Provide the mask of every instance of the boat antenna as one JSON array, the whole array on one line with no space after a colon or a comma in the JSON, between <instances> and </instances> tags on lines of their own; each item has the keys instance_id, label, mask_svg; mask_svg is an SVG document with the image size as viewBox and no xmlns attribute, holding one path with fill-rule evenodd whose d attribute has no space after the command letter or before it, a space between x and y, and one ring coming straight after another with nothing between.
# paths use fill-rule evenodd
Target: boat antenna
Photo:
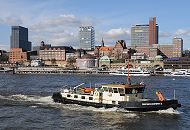
<instances>
[{"instance_id":1,"label":"boat antenna","mask_svg":"<svg viewBox=\"0 0 190 130\"><path fill-rule=\"evenodd\" d=\"M174 101L176 99L175 88L174 90Z\"/></svg>"},{"instance_id":2,"label":"boat antenna","mask_svg":"<svg viewBox=\"0 0 190 130\"><path fill-rule=\"evenodd\" d=\"M131 84L130 72L130 68L129 61L130 61L128 57L128 84Z\"/></svg>"},{"instance_id":3,"label":"boat antenna","mask_svg":"<svg viewBox=\"0 0 190 130\"><path fill-rule=\"evenodd\" d=\"M83 85L84 84L86 83L82 83L78 85L73 88L74 89L75 89Z\"/></svg>"}]
</instances>

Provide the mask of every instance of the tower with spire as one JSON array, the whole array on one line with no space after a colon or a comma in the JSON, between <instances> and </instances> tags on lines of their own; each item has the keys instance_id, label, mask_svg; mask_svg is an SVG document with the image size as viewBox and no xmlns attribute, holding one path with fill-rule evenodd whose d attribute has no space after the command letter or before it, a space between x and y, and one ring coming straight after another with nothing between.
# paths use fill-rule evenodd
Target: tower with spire
<instances>
[{"instance_id":1,"label":"tower with spire","mask_svg":"<svg viewBox=\"0 0 190 130\"><path fill-rule=\"evenodd\" d=\"M100 46L104 47L104 41L102 37L102 45Z\"/></svg>"}]
</instances>

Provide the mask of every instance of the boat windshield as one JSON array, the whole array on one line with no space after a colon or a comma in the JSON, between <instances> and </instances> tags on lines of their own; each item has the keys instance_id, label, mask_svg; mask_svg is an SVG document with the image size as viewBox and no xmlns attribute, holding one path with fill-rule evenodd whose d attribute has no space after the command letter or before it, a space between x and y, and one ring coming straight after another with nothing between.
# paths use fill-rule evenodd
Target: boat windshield
<instances>
[{"instance_id":1,"label":"boat windshield","mask_svg":"<svg viewBox=\"0 0 190 130\"><path fill-rule=\"evenodd\" d=\"M107 87L103 87L103 91L106 92L108 92L108 88Z\"/></svg>"},{"instance_id":2,"label":"boat windshield","mask_svg":"<svg viewBox=\"0 0 190 130\"><path fill-rule=\"evenodd\" d=\"M112 93L113 91L111 87L108 87L109 92Z\"/></svg>"},{"instance_id":3,"label":"boat windshield","mask_svg":"<svg viewBox=\"0 0 190 130\"><path fill-rule=\"evenodd\" d=\"M120 94L124 94L124 88L118 88L118 90Z\"/></svg>"},{"instance_id":4,"label":"boat windshield","mask_svg":"<svg viewBox=\"0 0 190 130\"><path fill-rule=\"evenodd\" d=\"M125 88L125 94L130 94L143 93L144 91L144 87L140 87L138 88Z\"/></svg>"}]
</instances>

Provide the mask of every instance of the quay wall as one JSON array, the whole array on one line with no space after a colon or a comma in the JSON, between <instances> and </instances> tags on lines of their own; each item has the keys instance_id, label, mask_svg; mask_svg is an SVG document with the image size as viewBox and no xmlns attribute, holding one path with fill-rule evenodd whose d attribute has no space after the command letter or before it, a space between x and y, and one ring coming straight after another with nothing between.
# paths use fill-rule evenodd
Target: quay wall
<instances>
[{"instance_id":1,"label":"quay wall","mask_svg":"<svg viewBox=\"0 0 190 130\"><path fill-rule=\"evenodd\" d=\"M109 74L110 71L106 71L90 70L71 70L55 67L17 67L19 68L15 68L14 71L15 74L66 74L71 73L86 74Z\"/></svg>"}]
</instances>

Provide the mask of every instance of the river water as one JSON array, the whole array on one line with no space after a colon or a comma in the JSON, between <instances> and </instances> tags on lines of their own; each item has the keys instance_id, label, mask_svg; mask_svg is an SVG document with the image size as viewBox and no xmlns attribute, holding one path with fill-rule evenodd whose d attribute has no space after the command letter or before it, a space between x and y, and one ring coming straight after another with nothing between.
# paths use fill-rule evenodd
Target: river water
<instances>
[{"instance_id":1,"label":"river water","mask_svg":"<svg viewBox=\"0 0 190 130\"><path fill-rule=\"evenodd\" d=\"M139 82L143 81L146 85L146 89L145 94L147 97L156 98L155 93L156 90L161 90L167 98L173 98L173 91L176 90L176 97L182 105L182 107L175 110L171 109L155 112L148 112L144 113L136 112L131 112L115 108L108 109L100 108L87 107L76 105L69 105L54 103L51 98L53 92L58 91L66 85L77 85L81 83L85 83L88 85L117 82L126 82L126 76L95 75L77 75L72 74L58 75L50 74L52 75L38 75L30 74L22 75L4 74L0 74L0 129L13 130L22 130L29 129L36 130L40 129L49 130L75 129L86 130L108 130L106 129L113 130L117 129L126 130L138 130L142 129L147 130L190 130L190 78L182 77L159 77L155 76L151 77L132 77L132 82Z\"/></svg>"}]
</instances>

